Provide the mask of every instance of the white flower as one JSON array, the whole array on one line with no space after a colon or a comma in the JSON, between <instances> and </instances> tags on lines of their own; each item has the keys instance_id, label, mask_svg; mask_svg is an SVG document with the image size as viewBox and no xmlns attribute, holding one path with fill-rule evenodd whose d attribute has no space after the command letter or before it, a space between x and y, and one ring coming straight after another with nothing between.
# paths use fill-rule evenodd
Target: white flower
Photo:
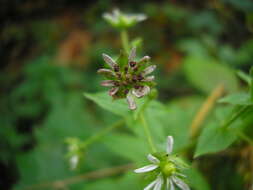
<instances>
[{"instance_id":1,"label":"white flower","mask_svg":"<svg viewBox=\"0 0 253 190\"><path fill-rule=\"evenodd\" d=\"M105 13L103 14L103 18L114 27L119 28L127 28L135 25L135 24L144 20L147 18L146 15L142 14L128 14L122 13L119 9L115 9L111 12L113 13Z\"/></svg>"},{"instance_id":2,"label":"white flower","mask_svg":"<svg viewBox=\"0 0 253 190\"><path fill-rule=\"evenodd\" d=\"M184 175L180 173L179 167L172 158L170 158L171 153L172 153L174 141L172 136L168 136L167 138L166 157L162 156L161 158L159 155L157 157L151 154L148 155L147 158L152 164L134 170L135 173L144 173L152 171L156 171L158 174L157 178L144 188L144 190L161 190L164 184L166 190L175 190L175 186L176 186L183 190L190 190L189 186L182 180L178 177L185 177Z\"/></svg>"}]
</instances>

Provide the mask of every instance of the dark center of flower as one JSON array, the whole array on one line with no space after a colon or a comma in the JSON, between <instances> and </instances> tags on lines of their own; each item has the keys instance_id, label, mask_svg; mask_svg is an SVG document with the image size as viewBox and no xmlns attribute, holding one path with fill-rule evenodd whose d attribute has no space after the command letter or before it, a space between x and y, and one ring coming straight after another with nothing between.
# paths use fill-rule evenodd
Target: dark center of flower
<instances>
[{"instance_id":1,"label":"dark center of flower","mask_svg":"<svg viewBox=\"0 0 253 190\"><path fill-rule=\"evenodd\" d=\"M133 61L132 61L129 63L131 67L134 67L137 63Z\"/></svg>"},{"instance_id":2,"label":"dark center of flower","mask_svg":"<svg viewBox=\"0 0 253 190\"><path fill-rule=\"evenodd\" d=\"M139 81L138 80L138 76L134 75L132 77L132 81L135 82Z\"/></svg>"},{"instance_id":3,"label":"dark center of flower","mask_svg":"<svg viewBox=\"0 0 253 190\"><path fill-rule=\"evenodd\" d=\"M140 81L144 79L144 78L140 73L137 77L137 81L138 79Z\"/></svg>"},{"instance_id":4,"label":"dark center of flower","mask_svg":"<svg viewBox=\"0 0 253 190\"><path fill-rule=\"evenodd\" d=\"M114 70L115 72L119 72L119 66L118 65L114 65Z\"/></svg>"},{"instance_id":5,"label":"dark center of flower","mask_svg":"<svg viewBox=\"0 0 253 190\"><path fill-rule=\"evenodd\" d=\"M129 90L130 89L125 89L124 93L127 94L128 94Z\"/></svg>"},{"instance_id":6,"label":"dark center of flower","mask_svg":"<svg viewBox=\"0 0 253 190\"><path fill-rule=\"evenodd\" d=\"M134 86L135 89L139 89L141 86L137 85Z\"/></svg>"}]
</instances>

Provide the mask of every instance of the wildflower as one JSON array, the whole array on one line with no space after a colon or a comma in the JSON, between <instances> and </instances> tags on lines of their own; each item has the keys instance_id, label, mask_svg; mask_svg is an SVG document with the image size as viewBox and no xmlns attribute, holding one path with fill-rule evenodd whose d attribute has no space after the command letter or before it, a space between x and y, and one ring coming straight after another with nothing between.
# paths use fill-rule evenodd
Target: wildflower
<instances>
[{"instance_id":1,"label":"wildflower","mask_svg":"<svg viewBox=\"0 0 253 190\"><path fill-rule=\"evenodd\" d=\"M69 160L70 169L73 170L75 170L78 166L83 157L84 152L83 148L82 141L77 138L68 138L67 137L66 142L68 146L68 152L67 157Z\"/></svg>"},{"instance_id":2,"label":"wildflower","mask_svg":"<svg viewBox=\"0 0 253 190\"><path fill-rule=\"evenodd\" d=\"M115 61L109 56L105 54L102 55L104 60L107 64L109 68L103 68L98 70L98 73L104 75L107 80L101 81L101 85L106 87L110 87L109 94L111 96L115 99L126 98L130 109L133 110L137 108L134 97L140 98L148 94L153 86L155 85L154 80L154 76L148 76L155 70L156 66L149 64L150 56L145 56L138 61L135 60L136 54L136 48L132 48L128 56L122 53L117 62Z\"/></svg>"},{"instance_id":3,"label":"wildflower","mask_svg":"<svg viewBox=\"0 0 253 190\"><path fill-rule=\"evenodd\" d=\"M167 146L166 153L159 153L153 154L155 155L149 154L147 157L148 159L152 164L143 167L135 170L133 170L137 173L144 173L153 171L157 174L157 178L146 187L145 186L144 190L151 190L149 189L157 190L161 190L163 186L164 186L166 190L175 190L175 186L178 186L180 189L185 190L190 190L189 186L180 178L185 177L185 176L179 171L185 167L183 163L181 163L174 158L171 154L171 153L173 149L173 138L172 136L168 136L167 141Z\"/></svg>"},{"instance_id":4,"label":"wildflower","mask_svg":"<svg viewBox=\"0 0 253 190\"><path fill-rule=\"evenodd\" d=\"M146 15L142 14L126 14L122 13L119 9L115 9L111 12L113 13L107 13L103 14L103 18L114 27L117 28L121 29L125 29L133 26L139 22L140 22L146 19L147 18Z\"/></svg>"}]
</instances>

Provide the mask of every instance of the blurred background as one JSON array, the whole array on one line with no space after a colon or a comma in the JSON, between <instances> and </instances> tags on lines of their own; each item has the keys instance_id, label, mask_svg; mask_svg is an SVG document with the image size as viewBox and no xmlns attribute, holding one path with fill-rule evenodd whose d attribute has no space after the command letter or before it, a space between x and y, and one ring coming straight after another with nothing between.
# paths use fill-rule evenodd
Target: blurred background
<instances>
[{"instance_id":1,"label":"blurred background","mask_svg":"<svg viewBox=\"0 0 253 190\"><path fill-rule=\"evenodd\" d=\"M0 83L0 189L6 190L13 189L69 189L73 190L88 189L94 190L111 189L142 189L137 185L140 179L136 176L128 175L122 180L122 175L114 175L108 178L73 181L66 185L60 183L56 185L40 186L49 182L65 179L103 168L107 168L129 163L129 160L102 143L95 144L89 148L79 168L73 172L69 167L65 139L69 137L87 138L101 129L117 120L117 116L107 112L83 97L83 92L96 92L106 90L98 85L101 77L96 74L96 70L102 67L103 63L101 56L104 52L110 55L115 55L120 51L121 46L118 32L102 19L102 14L116 8L128 13L145 13L149 18L128 31L131 38L142 37L143 48L138 50L140 55L148 55L152 57L152 62L157 64L156 79L159 96L159 100L168 105L177 100L176 109L185 112L189 112L188 125L199 104L215 87L220 77L225 77L226 91L231 92L243 89L246 85L236 77L232 71L242 70L247 73L252 65L253 55L253 2L249 0L172 0L168 1L156 0L151 1L137 0L118 1L106 0L91 1L77 0L0 0L0 50L1 68ZM249 189L250 174L253 170L253 154L248 158L248 151L243 149L237 154L204 157L199 161L202 165L201 174L211 189L222 190L238 190ZM251 159L251 165L237 165L238 160L244 160L246 155L247 160ZM184 108L180 107L182 102L188 102Z\"/></svg>"}]
</instances>

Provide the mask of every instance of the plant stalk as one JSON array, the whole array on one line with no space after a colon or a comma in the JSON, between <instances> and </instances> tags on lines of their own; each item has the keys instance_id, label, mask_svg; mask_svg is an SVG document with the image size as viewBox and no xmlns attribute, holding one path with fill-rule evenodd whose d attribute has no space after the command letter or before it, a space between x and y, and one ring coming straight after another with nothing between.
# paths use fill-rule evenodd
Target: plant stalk
<instances>
[{"instance_id":1,"label":"plant stalk","mask_svg":"<svg viewBox=\"0 0 253 190\"><path fill-rule=\"evenodd\" d=\"M127 31L124 29L122 29L120 33L121 40L123 48L125 51L126 52L128 53L129 51L129 40Z\"/></svg>"},{"instance_id":2,"label":"plant stalk","mask_svg":"<svg viewBox=\"0 0 253 190\"><path fill-rule=\"evenodd\" d=\"M151 135L150 130L144 115L143 112L140 114L140 118L144 131L146 137L151 150L153 153L157 152L156 148Z\"/></svg>"}]
</instances>

